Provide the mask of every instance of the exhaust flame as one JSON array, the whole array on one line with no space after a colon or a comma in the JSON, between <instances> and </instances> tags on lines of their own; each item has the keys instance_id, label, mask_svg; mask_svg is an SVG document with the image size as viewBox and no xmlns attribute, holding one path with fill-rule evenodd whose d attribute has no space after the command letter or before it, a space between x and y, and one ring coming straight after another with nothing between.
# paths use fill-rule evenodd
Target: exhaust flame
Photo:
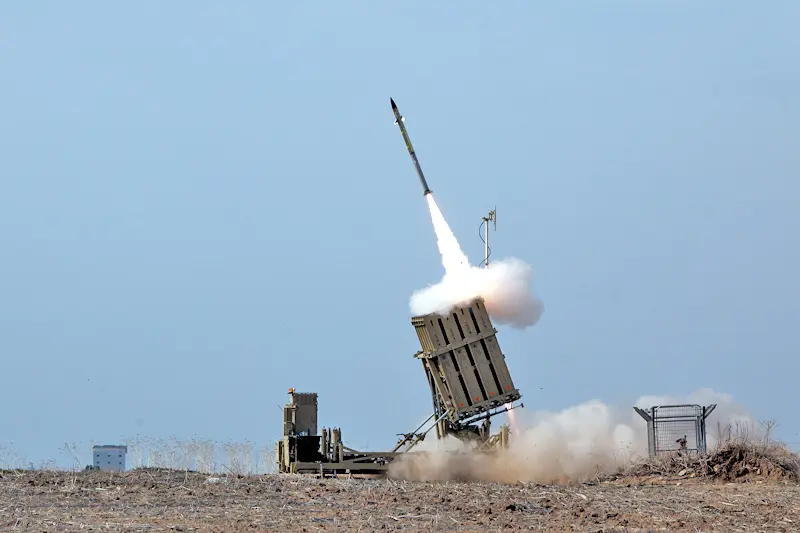
<instances>
[{"instance_id":1,"label":"exhaust flame","mask_svg":"<svg viewBox=\"0 0 800 533\"><path fill-rule=\"evenodd\" d=\"M455 306L466 303L477 297L483 297L487 310L494 321L521 329L531 326L537 323L543 311L543 305L531 292L532 269L528 264L513 258L495 261L490 268L485 269L470 265L468 257L463 251L435 201L432 194L427 194L427 199L445 274L440 282L415 292L411 297L410 304L412 314L417 315L432 313L446 314Z\"/></svg>"},{"instance_id":2,"label":"exhaust flame","mask_svg":"<svg viewBox=\"0 0 800 533\"><path fill-rule=\"evenodd\" d=\"M506 413L508 420L508 424L511 431L513 432L517 430L517 423L516 416L512 408L512 403L508 403L504 405L507 410Z\"/></svg>"}]
</instances>

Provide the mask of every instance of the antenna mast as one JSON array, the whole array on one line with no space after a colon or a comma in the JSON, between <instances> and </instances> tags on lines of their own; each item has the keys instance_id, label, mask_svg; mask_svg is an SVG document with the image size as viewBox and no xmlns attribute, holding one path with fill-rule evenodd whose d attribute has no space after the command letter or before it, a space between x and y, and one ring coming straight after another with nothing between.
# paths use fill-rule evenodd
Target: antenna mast
<instances>
[{"instance_id":1,"label":"antenna mast","mask_svg":"<svg viewBox=\"0 0 800 533\"><path fill-rule=\"evenodd\" d=\"M493 222L494 228L496 232L496 206L495 209L489 211L488 217L482 217L481 219L482 221L481 226L485 225L485 239L480 233L480 227L479 230L479 235L484 242L485 248L484 268L488 268L489 264L489 258L491 251L489 244L489 222Z\"/></svg>"}]
</instances>

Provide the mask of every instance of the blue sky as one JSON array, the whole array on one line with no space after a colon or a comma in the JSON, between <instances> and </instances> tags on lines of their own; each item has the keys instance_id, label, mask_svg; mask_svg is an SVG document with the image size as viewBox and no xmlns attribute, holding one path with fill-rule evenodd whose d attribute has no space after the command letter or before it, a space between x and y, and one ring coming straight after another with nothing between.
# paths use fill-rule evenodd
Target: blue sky
<instances>
[{"instance_id":1,"label":"blue sky","mask_svg":"<svg viewBox=\"0 0 800 533\"><path fill-rule=\"evenodd\" d=\"M282 433L280 412L288 387L319 393L321 423L341 426L350 445L386 448L425 417L430 404L407 304L413 291L440 279L442 269L424 198L388 104L394 96L440 207L473 263L481 260L480 218L496 205L499 212L492 257L515 256L533 265L535 290L547 310L530 331L500 330L499 340L527 408L557 410L594 398L625 407L642 394L685 395L702 386L731 394L758 417L778 419L782 438L799 440L800 424L792 404L800 370L798 334L800 69L797 2L532 2L388 3L373 2L173 2L6 2L0 10L0 333L2 442L13 442L32 462L54 457L64 442L114 442L133 434L272 442Z\"/></svg>"}]
</instances>

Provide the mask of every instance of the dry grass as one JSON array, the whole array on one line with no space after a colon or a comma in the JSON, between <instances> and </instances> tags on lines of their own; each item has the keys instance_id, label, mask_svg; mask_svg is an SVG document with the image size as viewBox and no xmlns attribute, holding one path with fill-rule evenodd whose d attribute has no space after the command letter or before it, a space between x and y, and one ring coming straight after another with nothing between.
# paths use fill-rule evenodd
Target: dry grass
<instances>
[{"instance_id":1,"label":"dry grass","mask_svg":"<svg viewBox=\"0 0 800 533\"><path fill-rule=\"evenodd\" d=\"M771 435L774 422L762 423L762 431L760 435L751 431L747 426L741 425L718 428L718 446L707 455L689 454L676 452L657 456L628 466L619 470L614 478L637 476L674 476L694 478L700 477L712 480L743 482L759 480L800 482L800 456L783 444L772 440Z\"/></svg>"},{"instance_id":2,"label":"dry grass","mask_svg":"<svg viewBox=\"0 0 800 533\"><path fill-rule=\"evenodd\" d=\"M525 483L505 484L478 482L417 482L388 480L328 479L287 475L215 475L146 467L118 474L93 471L0 471L0 531L213 531L219 533L242 531L310 532L315 531L510 531L673 532L800 531L800 459L785 447L766 438L733 431L706 457L667 455L633 465L610 476L599 475L595 481L556 486Z\"/></svg>"},{"instance_id":3,"label":"dry grass","mask_svg":"<svg viewBox=\"0 0 800 533\"><path fill-rule=\"evenodd\" d=\"M207 439L151 438L136 436L125 439L120 443L128 446L126 461L129 468L151 467L178 470L192 470L209 474L220 472L245 475L274 473L275 469L275 453L274 444L258 446L251 442L217 442ZM79 445L74 443L64 443L58 452L61 457L60 466L56 460L50 459L39 464L38 468L42 470L81 470L88 464L92 464L91 442ZM9 443L0 443L0 469L32 469L37 466L30 462Z\"/></svg>"},{"instance_id":4,"label":"dry grass","mask_svg":"<svg viewBox=\"0 0 800 533\"><path fill-rule=\"evenodd\" d=\"M143 469L117 474L94 471L68 472L24 471L0 473L0 531L213 531L221 533L239 531L367 531L390 530L419 531L607 531L630 532L661 531L797 531L800 526L800 485L790 482L710 483L697 478L691 480L657 476L644 479L627 478L566 486L447 482L439 483L401 482L389 480L329 479L286 475L221 476L156 469Z\"/></svg>"},{"instance_id":5,"label":"dry grass","mask_svg":"<svg viewBox=\"0 0 800 533\"><path fill-rule=\"evenodd\" d=\"M778 445L772 445L766 448L734 443L728 443L707 456L689 455L677 453L664 455L632 466L619 472L617 477L624 476L674 475L695 477L697 476L726 481L746 482L752 480L784 480L797 481L800 477L800 458L785 447Z\"/></svg>"}]
</instances>

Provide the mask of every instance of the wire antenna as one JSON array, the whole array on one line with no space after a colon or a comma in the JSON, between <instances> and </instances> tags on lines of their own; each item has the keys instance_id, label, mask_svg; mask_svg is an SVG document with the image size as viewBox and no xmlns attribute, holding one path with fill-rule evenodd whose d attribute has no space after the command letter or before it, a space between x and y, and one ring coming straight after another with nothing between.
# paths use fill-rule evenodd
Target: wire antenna
<instances>
[{"instance_id":1,"label":"wire antenna","mask_svg":"<svg viewBox=\"0 0 800 533\"><path fill-rule=\"evenodd\" d=\"M497 220L496 209L496 205L494 209L489 211L488 217L481 217L482 222L479 227L478 234L485 246L485 255L482 264L484 268L488 268L489 264L489 258L491 254L491 249L489 245L489 222L493 222L494 229L496 232L496 224Z\"/></svg>"}]
</instances>

